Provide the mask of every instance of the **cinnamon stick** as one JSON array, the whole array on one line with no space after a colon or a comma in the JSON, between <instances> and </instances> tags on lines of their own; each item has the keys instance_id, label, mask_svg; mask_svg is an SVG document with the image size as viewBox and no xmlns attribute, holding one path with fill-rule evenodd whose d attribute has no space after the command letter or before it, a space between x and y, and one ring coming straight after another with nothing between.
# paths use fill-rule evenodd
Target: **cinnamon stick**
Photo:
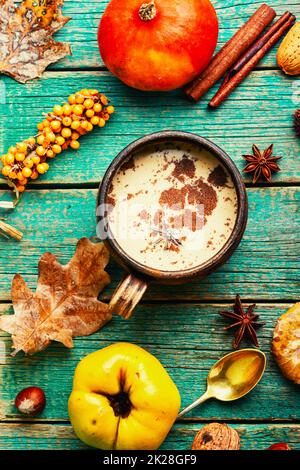
<instances>
[{"instance_id":1,"label":"cinnamon stick","mask_svg":"<svg viewBox=\"0 0 300 470\"><path fill-rule=\"evenodd\" d=\"M283 24L294 15L287 11L272 25L270 27L264 35L260 37L234 65L233 67L227 74L222 85L222 87L250 60L262 47L265 43L266 44L276 31L278 31Z\"/></svg>"},{"instance_id":2,"label":"cinnamon stick","mask_svg":"<svg viewBox=\"0 0 300 470\"><path fill-rule=\"evenodd\" d=\"M211 61L206 70L185 89L185 93L187 97L194 101L198 101L235 63L240 57L257 39L266 27L276 17L276 12L266 4L262 4L254 14L249 19L220 50Z\"/></svg>"},{"instance_id":3,"label":"cinnamon stick","mask_svg":"<svg viewBox=\"0 0 300 470\"><path fill-rule=\"evenodd\" d=\"M9 209L14 209L14 203L11 201L0 201L0 208Z\"/></svg>"},{"instance_id":4,"label":"cinnamon stick","mask_svg":"<svg viewBox=\"0 0 300 470\"><path fill-rule=\"evenodd\" d=\"M290 17L281 25L279 29L275 30L274 34L268 39L246 63L244 63L244 59L242 57L241 62L245 64L236 72L230 80L223 84L219 90L210 102L209 105L210 107L215 108L219 106L228 96L250 73L253 69L266 54L278 41L290 27L294 24L295 20L295 16L290 13ZM256 49L256 46L253 47Z\"/></svg>"},{"instance_id":5,"label":"cinnamon stick","mask_svg":"<svg viewBox=\"0 0 300 470\"><path fill-rule=\"evenodd\" d=\"M11 226L7 224L2 221L0 221L0 235L2 231L2 234L6 235L6 234L14 238L19 241L22 239L23 235L23 233Z\"/></svg>"}]
</instances>

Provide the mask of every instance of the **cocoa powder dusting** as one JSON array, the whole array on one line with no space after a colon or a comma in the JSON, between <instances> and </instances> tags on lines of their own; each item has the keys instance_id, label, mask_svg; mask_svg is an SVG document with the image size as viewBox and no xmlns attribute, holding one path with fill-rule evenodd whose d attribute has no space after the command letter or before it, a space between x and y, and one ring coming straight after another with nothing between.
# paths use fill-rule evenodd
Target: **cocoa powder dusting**
<instances>
[{"instance_id":1,"label":"cocoa powder dusting","mask_svg":"<svg viewBox=\"0 0 300 470\"><path fill-rule=\"evenodd\" d=\"M138 214L141 219L146 221L147 220L148 220L150 216L148 212L145 209L143 210Z\"/></svg>"},{"instance_id":2,"label":"cocoa powder dusting","mask_svg":"<svg viewBox=\"0 0 300 470\"><path fill-rule=\"evenodd\" d=\"M194 163L187 155L183 155L182 159L177 161L173 161L174 165L174 169L172 173L172 177L173 176L177 179L182 182L184 182L186 177L190 178L194 178L196 170L195 164Z\"/></svg>"},{"instance_id":3,"label":"cocoa powder dusting","mask_svg":"<svg viewBox=\"0 0 300 470\"><path fill-rule=\"evenodd\" d=\"M208 182L213 185L219 187L225 187L227 183L228 179L228 175L226 173L224 169L221 165L216 166L214 169L210 174L208 178Z\"/></svg>"},{"instance_id":4,"label":"cocoa powder dusting","mask_svg":"<svg viewBox=\"0 0 300 470\"><path fill-rule=\"evenodd\" d=\"M217 205L217 196L216 192L213 187L209 185L199 178L192 187L191 185L186 186L188 193L188 200L189 204L194 205L202 205L204 210L204 214L207 216L211 214Z\"/></svg>"},{"instance_id":5,"label":"cocoa powder dusting","mask_svg":"<svg viewBox=\"0 0 300 470\"><path fill-rule=\"evenodd\" d=\"M162 206L165 205L175 210L180 210L184 208L185 204L186 188L184 187L180 189L171 188L162 192L160 197L159 202Z\"/></svg>"}]
</instances>

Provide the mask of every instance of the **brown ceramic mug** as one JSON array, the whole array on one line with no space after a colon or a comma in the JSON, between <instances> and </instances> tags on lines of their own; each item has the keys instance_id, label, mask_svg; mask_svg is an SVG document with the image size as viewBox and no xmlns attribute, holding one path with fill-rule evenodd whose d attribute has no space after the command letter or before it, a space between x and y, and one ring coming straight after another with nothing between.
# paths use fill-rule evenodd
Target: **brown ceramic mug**
<instances>
[{"instance_id":1,"label":"brown ceramic mug","mask_svg":"<svg viewBox=\"0 0 300 470\"><path fill-rule=\"evenodd\" d=\"M179 284L188 282L196 278L203 278L227 261L238 246L245 231L248 215L248 204L246 190L241 176L236 166L225 152L206 138L190 133L178 131L162 131L144 137L133 142L120 152L108 168L100 185L97 200L97 231L115 259L128 273L118 286L112 297L110 304L111 310L125 318L129 318L151 282L166 284ZM236 222L229 238L222 248L210 259L198 266L187 269L175 271L167 271L150 268L133 259L121 247L113 236L109 224L106 210L110 188L113 178L123 165L135 154L142 151L150 145L164 144L169 142L179 142L191 144L209 152L224 166L231 177L236 191L238 205L237 210Z\"/></svg>"}]
</instances>

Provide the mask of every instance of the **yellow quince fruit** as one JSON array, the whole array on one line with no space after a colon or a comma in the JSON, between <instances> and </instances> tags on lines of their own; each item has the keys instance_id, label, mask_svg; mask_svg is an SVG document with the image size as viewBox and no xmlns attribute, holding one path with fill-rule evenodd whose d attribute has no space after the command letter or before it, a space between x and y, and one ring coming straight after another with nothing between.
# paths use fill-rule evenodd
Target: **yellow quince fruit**
<instances>
[{"instance_id":1,"label":"yellow quince fruit","mask_svg":"<svg viewBox=\"0 0 300 470\"><path fill-rule=\"evenodd\" d=\"M68 405L70 419L76 435L86 444L104 450L155 450L161 445L171 428L177 416L180 406L180 396L176 386L160 362L152 355L145 350L135 345L127 343L116 343L86 356L78 365L75 372L72 392L70 396Z\"/></svg>"}]
</instances>

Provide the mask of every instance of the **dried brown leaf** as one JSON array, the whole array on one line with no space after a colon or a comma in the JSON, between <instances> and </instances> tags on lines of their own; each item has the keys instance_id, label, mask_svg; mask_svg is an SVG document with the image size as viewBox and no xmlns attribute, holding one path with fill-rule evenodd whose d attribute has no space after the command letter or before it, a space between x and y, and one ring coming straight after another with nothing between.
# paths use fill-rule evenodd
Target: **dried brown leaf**
<instances>
[{"instance_id":1,"label":"dried brown leaf","mask_svg":"<svg viewBox=\"0 0 300 470\"><path fill-rule=\"evenodd\" d=\"M52 35L66 24L71 19L63 16L61 10L64 0L24 0L18 7L13 0L0 0L0 72L8 75L22 83L35 78L40 77L48 65L61 59L67 55L71 55L71 49L68 43L57 42L52 39Z\"/></svg>"},{"instance_id":2,"label":"dried brown leaf","mask_svg":"<svg viewBox=\"0 0 300 470\"><path fill-rule=\"evenodd\" d=\"M111 314L107 305L97 300L99 292L111 281L109 275L104 271L109 259L108 251L102 243L95 244L83 237L77 244L76 253L67 265L62 266L51 253L45 253L41 258L39 264L39 274L37 288L35 294L28 288L22 276L18 274L14 277L12 285L12 298L15 315L0 315L0 328L12 335L14 354L22 350L26 353L31 355L46 348L54 340L62 343L69 348L73 347L72 337L91 335L111 319Z\"/></svg>"}]
</instances>

